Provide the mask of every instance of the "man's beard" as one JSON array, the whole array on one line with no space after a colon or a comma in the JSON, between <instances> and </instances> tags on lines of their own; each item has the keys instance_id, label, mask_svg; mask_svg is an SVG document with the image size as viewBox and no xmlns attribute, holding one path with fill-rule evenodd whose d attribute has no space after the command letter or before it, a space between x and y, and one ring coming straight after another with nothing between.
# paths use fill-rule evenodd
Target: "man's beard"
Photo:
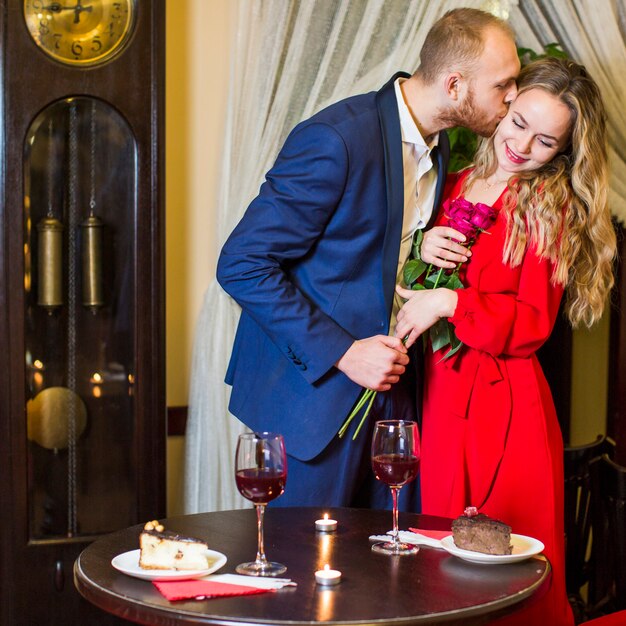
<instances>
[{"instance_id":1,"label":"man's beard","mask_svg":"<svg viewBox=\"0 0 626 626\"><path fill-rule=\"evenodd\" d=\"M436 118L437 122L445 128L450 128L459 126L467 128L474 132L480 136L485 137L491 136L497 127L497 123L482 112L477 109L473 90L470 88L466 96L457 109L452 108L440 110Z\"/></svg>"}]
</instances>

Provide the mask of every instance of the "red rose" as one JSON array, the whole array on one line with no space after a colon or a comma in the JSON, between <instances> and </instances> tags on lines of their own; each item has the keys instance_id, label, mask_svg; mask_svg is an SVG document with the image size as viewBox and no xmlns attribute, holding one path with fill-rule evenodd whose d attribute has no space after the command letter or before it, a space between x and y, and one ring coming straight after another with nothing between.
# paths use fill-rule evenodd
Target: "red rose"
<instances>
[{"instance_id":1,"label":"red rose","mask_svg":"<svg viewBox=\"0 0 626 626\"><path fill-rule=\"evenodd\" d=\"M469 218L473 212L474 205L464 198L456 198L451 201L447 211L446 212L446 216L450 219L460 216Z\"/></svg>"},{"instance_id":2,"label":"red rose","mask_svg":"<svg viewBox=\"0 0 626 626\"><path fill-rule=\"evenodd\" d=\"M471 223L471 219L464 216L458 215L448 220L448 225L452 228L462 233L467 239L471 239L475 236L476 232L476 227Z\"/></svg>"},{"instance_id":3,"label":"red rose","mask_svg":"<svg viewBox=\"0 0 626 626\"><path fill-rule=\"evenodd\" d=\"M474 206L474 210L470 220L477 230L483 231L488 229L495 222L497 215L497 211L491 206L481 203L476 203Z\"/></svg>"}]
</instances>

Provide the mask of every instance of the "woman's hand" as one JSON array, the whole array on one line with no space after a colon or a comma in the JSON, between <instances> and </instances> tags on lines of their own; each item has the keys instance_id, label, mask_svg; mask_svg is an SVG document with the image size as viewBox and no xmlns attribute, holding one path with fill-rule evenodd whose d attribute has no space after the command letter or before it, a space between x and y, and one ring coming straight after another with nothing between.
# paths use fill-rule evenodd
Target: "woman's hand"
<instances>
[{"instance_id":1,"label":"woman's hand","mask_svg":"<svg viewBox=\"0 0 626 626\"><path fill-rule=\"evenodd\" d=\"M440 268L453 269L458 263L467 261L472 252L469 249L457 242L463 242L467 239L462 233L449 227L441 226L436 226L431 229L424 232L420 250L420 256L423 261Z\"/></svg>"},{"instance_id":2,"label":"woman's hand","mask_svg":"<svg viewBox=\"0 0 626 626\"><path fill-rule=\"evenodd\" d=\"M421 334L437 322L441 317L449 317L453 315L459 298L454 290L442 288L427 290L410 290L397 285L396 292L406 301L398 313L395 336L399 338L407 337L405 344L407 348L413 344Z\"/></svg>"}]
</instances>

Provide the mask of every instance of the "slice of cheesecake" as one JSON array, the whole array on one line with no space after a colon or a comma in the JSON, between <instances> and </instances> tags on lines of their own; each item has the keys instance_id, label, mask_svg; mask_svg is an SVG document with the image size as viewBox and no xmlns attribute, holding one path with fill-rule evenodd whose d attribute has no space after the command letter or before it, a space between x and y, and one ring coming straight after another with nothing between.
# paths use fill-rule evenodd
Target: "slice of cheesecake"
<instances>
[{"instance_id":1,"label":"slice of cheesecake","mask_svg":"<svg viewBox=\"0 0 626 626\"><path fill-rule=\"evenodd\" d=\"M139 564L141 568L153 570L205 570L211 566L207 556L208 544L201 540L179 535L170 531L166 531L157 519L145 524L140 536L140 555Z\"/></svg>"}]
</instances>

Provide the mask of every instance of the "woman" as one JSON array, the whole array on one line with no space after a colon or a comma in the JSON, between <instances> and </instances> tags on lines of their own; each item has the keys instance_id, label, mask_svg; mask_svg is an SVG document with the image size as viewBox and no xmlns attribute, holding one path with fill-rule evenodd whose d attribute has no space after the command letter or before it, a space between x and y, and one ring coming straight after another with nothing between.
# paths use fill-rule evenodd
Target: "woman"
<instances>
[{"instance_id":1,"label":"woman","mask_svg":"<svg viewBox=\"0 0 626 626\"><path fill-rule=\"evenodd\" d=\"M398 287L399 294L408 299L398 317L397 336L409 336L408 344L441 318L448 318L463 346L450 358L442 359L445 349L434 354L428 349L422 436L422 512L456 518L468 505L511 525L514 533L540 538L554 570L550 591L525 610L504 620L507 624L574 624L567 600L564 569L562 440L551 395L535 354L553 329L562 294L566 292L566 313L571 323L591 325L600 318L611 286L615 239L607 204L606 121L599 90L584 68L568 60L543 59L524 67L520 75L518 95L494 135L480 146L473 167L450 181L448 199L463 197L470 202L489 204L499 211L494 225L469 249L447 238L463 241L461 233L441 225L423 236L421 255L426 262L449 267L468 259L460 274L465 288L412 291Z\"/></svg>"}]
</instances>

